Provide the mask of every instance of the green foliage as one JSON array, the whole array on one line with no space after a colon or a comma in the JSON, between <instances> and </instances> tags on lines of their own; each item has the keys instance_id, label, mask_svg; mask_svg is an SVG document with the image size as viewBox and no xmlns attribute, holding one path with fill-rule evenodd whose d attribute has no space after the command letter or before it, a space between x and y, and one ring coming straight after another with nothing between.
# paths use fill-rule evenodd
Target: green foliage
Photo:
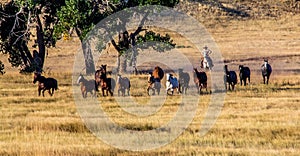
<instances>
[{"instance_id":1,"label":"green foliage","mask_svg":"<svg viewBox=\"0 0 300 156\"><path fill-rule=\"evenodd\" d=\"M161 34L153 32L154 31L145 31L147 32L143 35L139 35L137 38L137 42L141 48L142 49L150 48L147 46L150 46L155 50L159 52L162 52L170 50L174 48L176 44L172 42L174 41L170 39L172 38L167 34L164 36L161 35ZM147 42L154 43L154 45L148 44L147 43ZM147 44L144 44L145 43Z\"/></svg>"},{"instance_id":2,"label":"green foliage","mask_svg":"<svg viewBox=\"0 0 300 156\"><path fill-rule=\"evenodd\" d=\"M13 67L18 67L23 72L31 72L35 70L34 63L34 59L32 54L30 50L31 48L29 44L31 40L35 40L34 48L39 48L39 56L42 60L42 67L45 55L45 47L54 47L57 40L53 38L53 25L57 23L56 10L60 8L61 5L65 5L63 1L58 1L34 0L17 0L16 1L12 1L0 5L0 30L0 52L8 55L8 60ZM39 38L31 32L37 32L42 35Z\"/></svg>"},{"instance_id":3,"label":"green foliage","mask_svg":"<svg viewBox=\"0 0 300 156\"><path fill-rule=\"evenodd\" d=\"M55 26L55 28L54 35L56 39L60 39L62 33L69 33L72 29L76 29L75 30L80 39L81 41L85 38L87 34L94 26L96 24L105 17L108 11L106 10L101 10L99 7L100 3L99 1L79 0L66 0L66 5L62 7L61 8L58 12L58 17L59 21Z\"/></svg>"}]
</instances>

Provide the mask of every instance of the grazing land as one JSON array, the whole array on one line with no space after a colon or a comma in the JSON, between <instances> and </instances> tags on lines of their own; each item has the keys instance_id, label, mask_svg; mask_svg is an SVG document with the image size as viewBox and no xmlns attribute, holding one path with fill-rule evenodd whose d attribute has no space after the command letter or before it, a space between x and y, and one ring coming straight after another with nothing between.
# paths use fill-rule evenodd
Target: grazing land
<instances>
[{"instance_id":1,"label":"grazing land","mask_svg":"<svg viewBox=\"0 0 300 156\"><path fill-rule=\"evenodd\" d=\"M6 55L1 55L0 59L5 63L6 73L0 77L0 155L300 155L300 149L300 57L300 14L287 15L285 14L277 18L221 19L211 19L207 23L199 18L215 40L229 69L238 72L238 65L242 64L251 67L251 84L243 87L238 84L235 91L227 92L221 113L212 129L203 137L197 136L212 94L203 94L200 99L194 120L184 132L175 140L162 148L141 152L133 152L114 148L95 137L86 127L79 115L74 101L72 83L72 72L74 60L74 56L78 51L80 44L78 38L74 37L66 41L59 41L56 48L47 49L49 54L45 63L45 77L53 77L58 80L59 88L51 98L47 92L44 97L38 97L37 84L33 85L33 74L19 74L17 69L11 68L6 59ZM141 119L123 112L113 97L98 97L102 107L114 122L128 129L141 131L159 127L172 119L178 108L179 94L168 98L157 114ZM140 103L146 103L150 99L146 94L146 75L128 75L132 82L131 96ZM196 60L200 57L200 52L178 35L170 33L177 46L185 46L179 50ZM263 58L268 58L273 68L269 85L262 84L262 77L260 71L260 67L263 62ZM103 56L99 63L106 63L111 67L109 63L117 58L112 47Z\"/></svg>"}]
</instances>

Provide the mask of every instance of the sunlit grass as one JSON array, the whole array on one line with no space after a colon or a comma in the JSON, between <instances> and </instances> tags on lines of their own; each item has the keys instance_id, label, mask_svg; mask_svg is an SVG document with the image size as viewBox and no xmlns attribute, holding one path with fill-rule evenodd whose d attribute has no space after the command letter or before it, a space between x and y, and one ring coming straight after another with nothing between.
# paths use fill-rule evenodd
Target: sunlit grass
<instances>
[{"instance_id":1,"label":"sunlit grass","mask_svg":"<svg viewBox=\"0 0 300 156\"><path fill-rule=\"evenodd\" d=\"M32 79L31 75L25 75L21 80L7 81L16 75L7 74L2 77L1 82L1 92L5 92L0 97L0 108L1 112L0 121L0 155L7 155L103 155L115 155L119 154L126 155L174 155L223 154L245 155L249 154L270 155L287 155L299 153L299 139L300 134L299 130L299 78L287 79L283 77L273 80L272 84L266 85L256 83L249 86L237 86L236 90L227 93L222 112L212 129L205 136L200 137L198 133L201 129L202 124L211 95L201 95L201 99L193 121L187 129L175 141L160 149L142 152L132 152L115 149L105 144L90 133L89 129L84 124L78 114L74 102L71 85L66 85L70 82L68 74L53 74L53 77L57 78L60 84L64 84L51 98L47 93L45 97L37 97L36 85L31 84ZM169 122L179 108L181 96L179 95L165 97L165 102L155 114L142 117L129 113L123 110L121 105L112 97L97 97L101 104L99 107L102 107L109 116L112 121L124 128L136 131L145 131L157 128ZM119 99L133 98L139 105L146 106L151 97L146 94L144 76L131 76L133 84L131 95L135 97L118 97ZM11 85L17 81L21 81L27 85L21 84ZM161 97L165 94L163 90ZM15 90L9 87L14 86ZM3 82L7 82L5 86Z\"/></svg>"}]
</instances>

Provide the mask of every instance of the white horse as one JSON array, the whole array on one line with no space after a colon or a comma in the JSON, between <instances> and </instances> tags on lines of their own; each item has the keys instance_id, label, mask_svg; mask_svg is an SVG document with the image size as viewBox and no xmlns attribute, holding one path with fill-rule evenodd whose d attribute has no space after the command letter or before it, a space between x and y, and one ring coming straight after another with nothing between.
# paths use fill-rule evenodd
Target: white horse
<instances>
[{"instance_id":1,"label":"white horse","mask_svg":"<svg viewBox=\"0 0 300 156\"><path fill-rule=\"evenodd\" d=\"M201 68L212 70L213 65L214 66L211 58L209 57L203 57L201 60Z\"/></svg>"},{"instance_id":2,"label":"white horse","mask_svg":"<svg viewBox=\"0 0 300 156\"><path fill-rule=\"evenodd\" d=\"M166 74L166 90L168 95L168 91L171 90L172 95L171 93L172 96L174 92L174 89L177 89L177 93L179 93L179 84L177 78L175 77L171 74Z\"/></svg>"}]
</instances>

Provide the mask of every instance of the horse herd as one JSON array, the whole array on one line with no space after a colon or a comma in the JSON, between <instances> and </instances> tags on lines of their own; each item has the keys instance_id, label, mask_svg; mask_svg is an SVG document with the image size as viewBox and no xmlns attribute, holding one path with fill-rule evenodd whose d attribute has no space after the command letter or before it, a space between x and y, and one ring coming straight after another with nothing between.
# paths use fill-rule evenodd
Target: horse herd
<instances>
[{"instance_id":1,"label":"horse herd","mask_svg":"<svg viewBox=\"0 0 300 156\"><path fill-rule=\"evenodd\" d=\"M117 82L112 78L108 76L106 69L107 65L101 65L100 69L95 72L94 79L88 81L81 73L77 80L77 84L80 84L80 88L83 98L86 98L89 92L93 97L95 97L100 88L102 92L102 96L113 96L114 90L117 86L118 96L130 96L131 81L126 77L122 77L119 73L117 76ZM183 72L183 68L178 70L178 78L170 73L164 73L163 69L157 66L148 75L147 94L153 93L151 95L160 94L161 86L161 81L166 74L166 93L169 95L173 95L175 89L178 94L186 94L189 87L190 77L189 73ZM39 82L38 85L38 93L40 97L41 91L43 96L45 91L47 90L51 96L54 94L54 90L57 90L58 88L57 80L53 78L46 78L39 73L34 73L34 78L33 83ZM194 82L197 88L198 95L203 91L201 90L205 88L207 93L207 74L203 71L198 71L197 68L193 68L194 78ZM226 90L233 90L237 82L238 77L235 71L231 71L228 69L228 65L224 65L224 82ZM241 85L246 85L248 80L250 84L250 74L251 76L250 68L239 64L239 76ZM263 78L263 82L268 84L269 80L272 70L271 66L268 64L268 60L264 60L264 64L261 66L261 70Z\"/></svg>"},{"instance_id":2,"label":"horse herd","mask_svg":"<svg viewBox=\"0 0 300 156\"><path fill-rule=\"evenodd\" d=\"M224 68L224 80L226 91L227 89L227 82L228 84L228 90L234 90L234 87L237 83L237 75L235 71L229 71L227 65L225 65ZM250 68L242 65L239 65L239 73L240 83L241 87L242 85L246 86L248 80L249 85L250 83L250 79L251 73ZM268 84L269 83L269 79L272 72L272 68L270 64L269 65L268 60L264 60L264 64L261 66L261 70L264 84Z\"/></svg>"}]
</instances>

